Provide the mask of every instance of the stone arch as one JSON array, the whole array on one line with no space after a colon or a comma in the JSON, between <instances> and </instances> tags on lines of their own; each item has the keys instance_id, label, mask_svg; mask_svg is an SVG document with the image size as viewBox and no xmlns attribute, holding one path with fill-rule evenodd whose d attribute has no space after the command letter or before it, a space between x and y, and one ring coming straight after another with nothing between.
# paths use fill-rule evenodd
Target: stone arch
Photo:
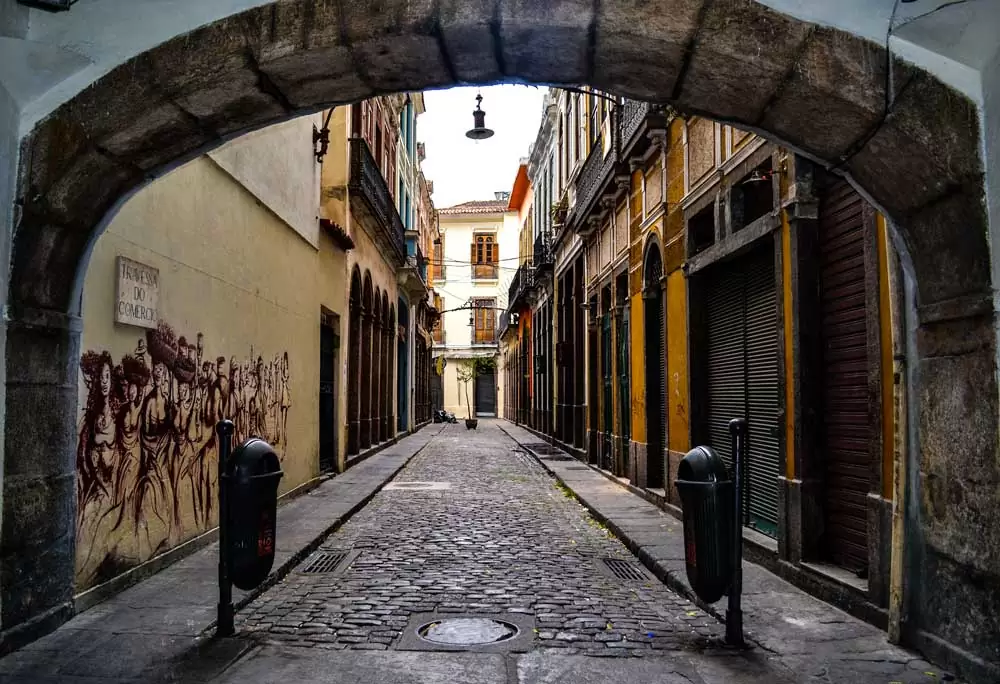
<instances>
[{"instance_id":1,"label":"stone arch","mask_svg":"<svg viewBox=\"0 0 1000 684\"><path fill-rule=\"evenodd\" d=\"M262 4L162 42L102 75L35 125L21 140L7 317L3 515L19 521L19 532L2 538L2 626L7 629L33 619L51 623L70 613L73 570L73 460L80 337L80 291L91 245L119 203L148 180L242 132L300 114L389 92L498 81L586 84L623 96L671 104L680 111L703 114L760 132L848 176L888 216L912 284L912 368L917 436L911 472L926 473L927 490L914 515L926 559L914 583L928 596L956 581L955 565L993 576L998 573L971 549L1000 545L1000 529L987 517L998 505L996 347L980 131L977 106L932 75L887 54L883 46L840 30L802 21L750 0L651 0L645 3L407 3L391 0L376 15L366 3L285 0ZM984 650L976 636L946 633L938 607L920 606L914 621L974 652ZM981 472L960 506L947 505L950 472ZM1000 612L995 599L966 582L967 610ZM36 436L40 422L50 429L44 441Z\"/></svg>"},{"instance_id":2,"label":"stone arch","mask_svg":"<svg viewBox=\"0 0 1000 684\"><path fill-rule=\"evenodd\" d=\"M360 425L360 386L361 354L361 324L362 278L360 269L356 264L352 270L349 298L348 371L347 416L348 437L347 442L347 452L349 456L359 453Z\"/></svg>"},{"instance_id":3,"label":"stone arch","mask_svg":"<svg viewBox=\"0 0 1000 684\"><path fill-rule=\"evenodd\" d=\"M669 484L666 471L667 455L666 376L665 372L666 309L662 249L658 236L652 235L646 242L643 263L643 289L644 341L646 448L645 459L640 458L636 466L640 477L644 476L647 487L666 488Z\"/></svg>"}]
</instances>

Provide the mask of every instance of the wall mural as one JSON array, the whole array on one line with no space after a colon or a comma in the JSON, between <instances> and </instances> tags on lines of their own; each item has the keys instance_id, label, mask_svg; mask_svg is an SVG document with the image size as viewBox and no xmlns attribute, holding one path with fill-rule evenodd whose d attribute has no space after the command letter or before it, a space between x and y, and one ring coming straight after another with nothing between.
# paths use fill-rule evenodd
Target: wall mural
<instances>
[{"instance_id":1,"label":"wall mural","mask_svg":"<svg viewBox=\"0 0 1000 684\"><path fill-rule=\"evenodd\" d=\"M136 349L116 363L109 351L86 351L80 361L87 396L81 416L77 457L77 588L81 589L98 584L212 527L216 518L218 448L215 426L220 419L228 418L236 424L235 446L252 435L269 441L283 459L290 403L288 351L268 359L251 348L247 357L205 357L204 336L198 332L193 343L162 322L137 341Z\"/></svg>"}]
</instances>

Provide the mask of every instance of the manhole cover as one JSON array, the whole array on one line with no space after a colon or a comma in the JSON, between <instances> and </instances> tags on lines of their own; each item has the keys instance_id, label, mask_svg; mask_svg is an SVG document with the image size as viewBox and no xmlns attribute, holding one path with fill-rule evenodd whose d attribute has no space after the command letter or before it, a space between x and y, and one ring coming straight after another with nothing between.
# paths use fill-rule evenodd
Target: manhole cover
<instances>
[{"instance_id":1,"label":"manhole cover","mask_svg":"<svg viewBox=\"0 0 1000 684\"><path fill-rule=\"evenodd\" d=\"M446 645L467 646L490 644L506 641L517 636L519 631L517 626L505 621L487 618L452 618L431 622L420 626L416 631L421 638L434 643Z\"/></svg>"},{"instance_id":2,"label":"manhole cover","mask_svg":"<svg viewBox=\"0 0 1000 684\"><path fill-rule=\"evenodd\" d=\"M384 487L385 490L400 490L419 491L442 490L450 489L452 483L448 482L412 481L405 481L403 482L391 482Z\"/></svg>"}]
</instances>

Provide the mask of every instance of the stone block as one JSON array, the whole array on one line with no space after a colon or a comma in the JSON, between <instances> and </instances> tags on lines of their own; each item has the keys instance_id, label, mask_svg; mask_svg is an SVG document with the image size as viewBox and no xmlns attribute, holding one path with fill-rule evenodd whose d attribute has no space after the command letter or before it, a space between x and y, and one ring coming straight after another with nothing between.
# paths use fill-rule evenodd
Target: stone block
<instances>
[{"instance_id":1,"label":"stone block","mask_svg":"<svg viewBox=\"0 0 1000 684\"><path fill-rule=\"evenodd\" d=\"M159 78L148 57L143 54L114 69L60 109L57 114L66 116L82 128L91 142L99 148L143 170L154 169L204 145L215 136L201 128L196 120L169 100L160 88Z\"/></svg>"},{"instance_id":2,"label":"stone block","mask_svg":"<svg viewBox=\"0 0 1000 684\"><path fill-rule=\"evenodd\" d=\"M631 98L665 102L670 99L681 69L685 51L698 26L698 19L704 0L627 0L613 3L601 3L596 23L593 84ZM634 68L641 63L642 69Z\"/></svg>"},{"instance_id":3,"label":"stone block","mask_svg":"<svg viewBox=\"0 0 1000 684\"><path fill-rule=\"evenodd\" d=\"M593 47L590 42L590 30L593 19L594 4L589 0L552 0L544 3L533 0L499 0L501 51L504 61L503 70L506 76L534 83L580 84L588 82L591 77L588 65Z\"/></svg>"},{"instance_id":4,"label":"stone block","mask_svg":"<svg viewBox=\"0 0 1000 684\"><path fill-rule=\"evenodd\" d=\"M986 349L992 349L995 343L994 320L991 313L969 317L940 321L922 322L916 332L918 354L922 357L935 357L967 354Z\"/></svg>"},{"instance_id":5,"label":"stone block","mask_svg":"<svg viewBox=\"0 0 1000 684\"><path fill-rule=\"evenodd\" d=\"M454 83L439 39L434 0L382 0L377 12L367 3L346 2L342 4L344 40L352 50L354 59L367 84L380 93L420 90L448 85Z\"/></svg>"},{"instance_id":6,"label":"stone block","mask_svg":"<svg viewBox=\"0 0 1000 684\"><path fill-rule=\"evenodd\" d=\"M835 162L877 125L885 111L885 90L887 79L885 47L835 29L818 27L808 38L797 63L775 99L768 107L759 125L783 139L824 159ZM894 82L899 85L911 76L904 63L898 61L894 68Z\"/></svg>"},{"instance_id":7,"label":"stone block","mask_svg":"<svg viewBox=\"0 0 1000 684\"><path fill-rule=\"evenodd\" d=\"M254 54L259 53L265 23L273 13L262 9L255 9L224 19L167 42L148 52L148 60L163 92L207 127L220 134L225 134L271 120L288 114L282 102L283 95L267 91L271 84L263 84L256 68ZM190 50L192 44L199 45L199 50Z\"/></svg>"},{"instance_id":8,"label":"stone block","mask_svg":"<svg viewBox=\"0 0 1000 684\"><path fill-rule=\"evenodd\" d=\"M6 328L6 382L8 386L23 384L29 386L47 386L51 388L70 388L75 392L78 388L81 320L52 312L53 316L65 319L56 325L42 325L34 321L24 321L21 316L12 312Z\"/></svg>"},{"instance_id":9,"label":"stone block","mask_svg":"<svg viewBox=\"0 0 1000 684\"><path fill-rule=\"evenodd\" d=\"M18 228L17 245L13 258L9 304L16 307L28 307L68 311L77 303L70 300L75 296L76 274L92 236L89 227L64 226L34 216L24 219Z\"/></svg>"},{"instance_id":10,"label":"stone block","mask_svg":"<svg viewBox=\"0 0 1000 684\"><path fill-rule=\"evenodd\" d=\"M868 142L847 164L852 177L874 197L890 215L898 218L939 198L954 187L971 181L981 185L982 164L980 157L979 122L975 104L925 72L917 72L901 91L886 122ZM978 228L963 225L962 230L977 232Z\"/></svg>"},{"instance_id":11,"label":"stone block","mask_svg":"<svg viewBox=\"0 0 1000 684\"><path fill-rule=\"evenodd\" d=\"M46 385L9 384L7 388L8 430L5 442L7 449L4 466L4 478L28 477L33 478L45 478L57 476L75 477L75 458L76 434L72 426L60 417L65 414L76 415L78 389L74 386L55 387Z\"/></svg>"},{"instance_id":12,"label":"stone block","mask_svg":"<svg viewBox=\"0 0 1000 684\"><path fill-rule=\"evenodd\" d=\"M917 304L921 307L973 293L988 293L991 285L989 248L986 239L988 225L981 182L969 183L914 214L899 220L897 224L908 247L914 264L918 294ZM904 170L896 169L897 173L907 174Z\"/></svg>"},{"instance_id":13,"label":"stone block","mask_svg":"<svg viewBox=\"0 0 1000 684\"><path fill-rule=\"evenodd\" d=\"M374 94L358 73L350 49L342 42L340 2L333 0L296 0L273 4L262 21L261 41L257 54L258 67L294 106L304 108L321 104L344 104L368 98Z\"/></svg>"},{"instance_id":14,"label":"stone block","mask_svg":"<svg viewBox=\"0 0 1000 684\"><path fill-rule=\"evenodd\" d=\"M921 379L920 400L916 408L921 443L920 496L924 539L955 562L985 572L996 573L1000 565L1000 464L997 460L998 405L994 350L989 347L973 353L921 359L917 370Z\"/></svg>"},{"instance_id":15,"label":"stone block","mask_svg":"<svg viewBox=\"0 0 1000 684\"><path fill-rule=\"evenodd\" d=\"M703 112L715 117L748 123L755 123L796 62L803 43L813 29L813 25L789 17L752 0L719 0L709 5L695 39L694 47L676 104L682 111Z\"/></svg>"},{"instance_id":16,"label":"stone block","mask_svg":"<svg viewBox=\"0 0 1000 684\"><path fill-rule=\"evenodd\" d=\"M75 474L60 477L38 478L4 477L2 550L0 554L0 586L2 590L2 621L4 627L16 625L71 598L74 578Z\"/></svg>"},{"instance_id":17,"label":"stone block","mask_svg":"<svg viewBox=\"0 0 1000 684\"><path fill-rule=\"evenodd\" d=\"M490 0L440 0L438 19L442 40L451 63L454 76L461 82L478 83L502 80L503 76L496 58L499 50L498 37L494 35L493 14L494 1Z\"/></svg>"},{"instance_id":18,"label":"stone block","mask_svg":"<svg viewBox=\"0 0 1000 684\"><path fill-rule=\"evenodd\" d=\"M918 615L916 621L919 627L936 636L953 648L957 647L965 652L928 654L936 660L957 660L964 667L970 653L980 656L979 665L991 669L992 674L1000 673L1000 578L996 571L984 573L954 559L932 543L925 551L921 565L922 583L920 590L921 599L912 603ZM976 681L997 681L992 677L985 677Z\"/></svg>"}]
</instances>

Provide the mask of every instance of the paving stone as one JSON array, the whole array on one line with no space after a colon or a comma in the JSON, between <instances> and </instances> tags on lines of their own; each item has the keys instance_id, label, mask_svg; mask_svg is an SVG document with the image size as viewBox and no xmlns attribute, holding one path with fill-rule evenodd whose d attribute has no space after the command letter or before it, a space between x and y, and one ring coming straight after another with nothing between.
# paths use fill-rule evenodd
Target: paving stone
<instances>
[{"instance_id":1,"label":"paving stone","mask_svg":"<svg viewBox=\"0 0 1000 684\"><path fill-rule=\"evenodd\" d=\"M621 649L694 648L703 638L682 619L697 608L654 579L640 585L611 578L597 567L601 557L634 558L621 542L603 532L579 503L565 496L532 457L512 451L513 443L494 423L483 421L472 435L461 426L447 427L399 473L398 480L451 482L447 490L381 490L368 505L322 544L327 549L362 549L359 557L333 581L321 576L293 573L240 613L240 622L268 633L287 623L341 628L333 637L304 630L282 636L308 644L343 644L347 649L391 647L413 612L490 615L515 612L535 616L534 649L553 648L562 653L610 650L603 644L621 642ZM723 627L710 618L705 631L721 637ZM671 633L670 640L650 640L647 632Z\"/></svg>"}]
</instances>

